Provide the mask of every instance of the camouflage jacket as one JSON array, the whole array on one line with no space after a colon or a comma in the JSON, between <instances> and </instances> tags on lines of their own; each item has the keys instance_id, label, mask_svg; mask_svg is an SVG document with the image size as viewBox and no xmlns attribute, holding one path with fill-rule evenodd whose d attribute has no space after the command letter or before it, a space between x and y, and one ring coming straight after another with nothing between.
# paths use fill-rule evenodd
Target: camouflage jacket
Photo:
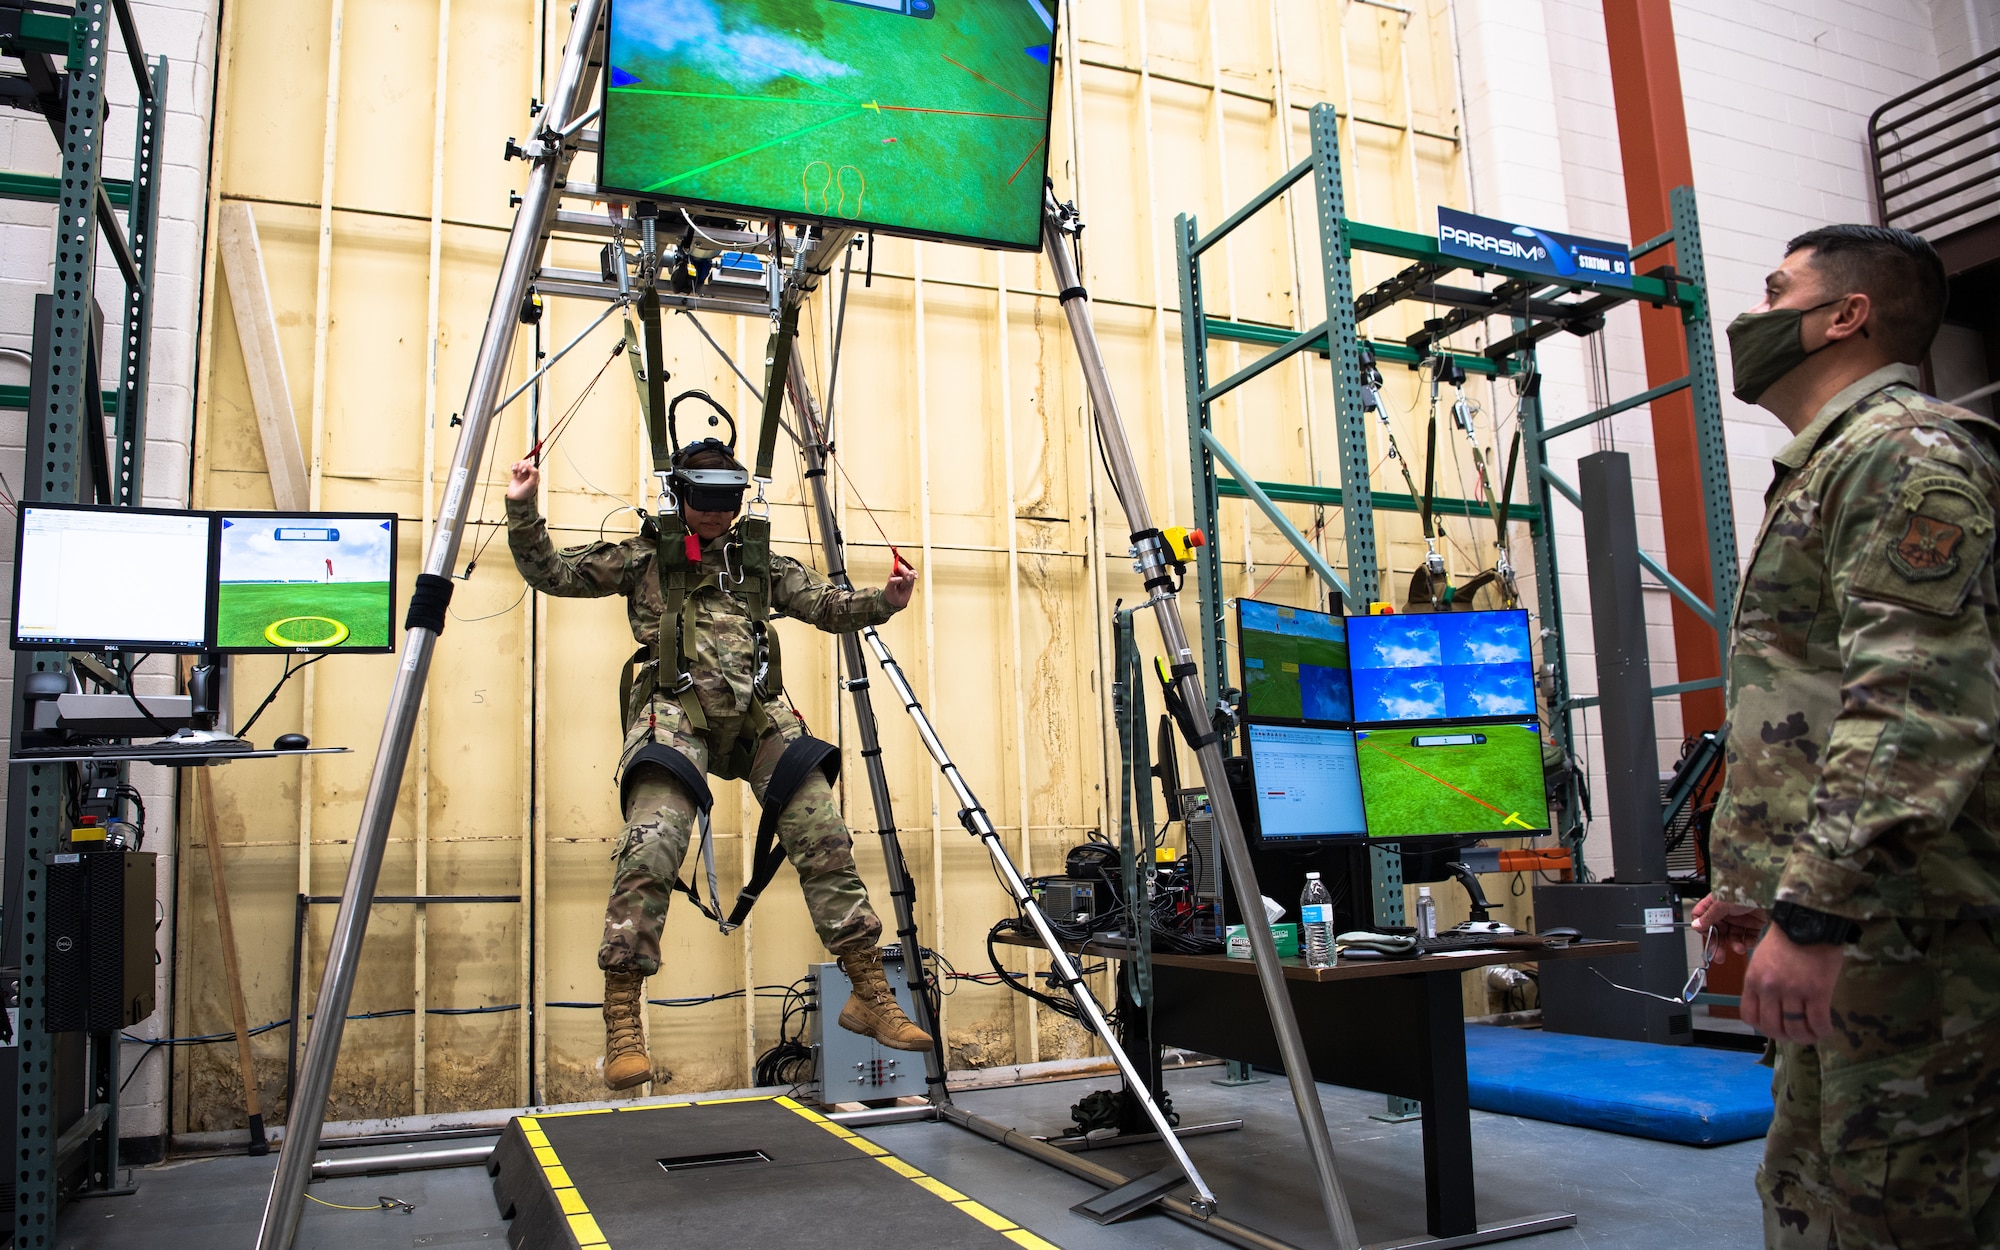
<instances>
[{"instance_id":1,"label":"camouflage jacket","mask_svg":"<svg viewBox=\"0 0 2000 1250\"><path fill-rule=\"evenodd\" d=\"M618 542L600 541L556 550L534 500L507 501L509 545L517 567L531 588L562 597L625 596L631 632L638 643L650 647L658 642L664 601L655 568L654 542L642 536ZM742 598L712 584L690 590L696 619L691 668L702 710L710 718L728 718L747 712L752 697L754 645L748 607ZM843 590L792 557L772 555L771 614L789 616L829 632L851 632L887 621L894 612L879 589ZM731 539L730 534L704 545L704 566L721 567L720 547Z\"/></svg>"},{"instance_id":2,"label":"camouflage jacket","mask_svg":"<svg viewBox=\"0 0 2000 1250\"><path fill-rule=\"evenodd\" d=\"M1762 907L1781 900L1852 918L2000 919L2000 762L1995 759L1996 721L2000 721L2000 603L1991 559L2000 472L1980 418L1918 393L1914 368L1893 365L1838 393L1778 455L1762 529L1736 609L1727 679L1728 767L1712 832L1712 883L1717 896Z\"/></svg>"}]
</instances>

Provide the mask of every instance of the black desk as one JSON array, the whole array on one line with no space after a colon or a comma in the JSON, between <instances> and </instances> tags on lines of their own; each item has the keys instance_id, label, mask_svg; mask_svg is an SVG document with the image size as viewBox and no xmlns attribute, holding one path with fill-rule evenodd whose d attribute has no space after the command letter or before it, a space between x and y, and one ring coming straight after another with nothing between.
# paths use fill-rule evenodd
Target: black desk
<instances>
[{"instance_id":1,"label":"black desk","mask_svg":"<svg viewBox=\"0 0 2000 1250\"><path fill-rule=\"evenodd\" d=\"M1552 1225L1481 1229L1476 1212L1463 1010L1458 973L1488 965L1616 956L1636 953L1635 942L1590 941L1561 948L1534 947L1427 956L1411 960L1354 961L1314 970L1298 958L1281 960L1312 1074L1319 1081L1416 1100L1421 1104L1427 1228L1433 1238L1454 1238L1453 1245L1471 1245L1544 1230ZM1220 955L1153 954L1152 1055L1132 1056L1143 1072L1163 1045L1281 1070L1282 1063L1252 961ZM1115 939L1091 941L1075 949L1080 954L1117 960L1129 956L1129 948ZM1039 948L1039 943L1010 934L1000 941Z\"/></svg>"}]
</instances>

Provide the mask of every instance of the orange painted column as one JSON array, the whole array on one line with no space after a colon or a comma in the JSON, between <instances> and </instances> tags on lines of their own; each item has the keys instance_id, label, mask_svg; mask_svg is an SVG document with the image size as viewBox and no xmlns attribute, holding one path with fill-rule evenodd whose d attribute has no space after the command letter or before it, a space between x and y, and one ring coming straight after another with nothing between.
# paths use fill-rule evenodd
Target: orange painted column
<instances>
[{"instance_id":1,"label":"orange painted column","mask_svg":"<svg viewBox=\"0 0 2000 1250\"><path fill-rule=\"evenodd\" d=\"M1671 228L1669 190L1694 184L1669 0L1604 0L1603 4L1632 241L1638 245ZM1691 392L1683 390L1650 404L1669 572L1707 603L1715 601ZM1689 365L1678 309L1639 307L1649 388L1686 376ZM1684 682L1720 676L1715 633L1676 598L1672 618L1679 679ZM1718 688L1681 695L1685 731L1691 734L1721 726L1724 700ZM1672 249L1663 249L1638 262L1648 268L1668 263Z\"/></svg>"}]
</instances>

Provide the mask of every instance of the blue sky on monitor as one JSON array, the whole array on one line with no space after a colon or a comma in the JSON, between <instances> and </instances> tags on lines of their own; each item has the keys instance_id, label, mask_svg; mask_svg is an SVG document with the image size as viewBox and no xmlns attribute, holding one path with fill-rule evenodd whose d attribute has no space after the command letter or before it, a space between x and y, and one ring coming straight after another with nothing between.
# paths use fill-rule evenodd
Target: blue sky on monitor
<instances>
[{"instance_id":1,"label":"blue sky on monitor","mask_svg":"<svg viewBox=\"0 0 2000 1250\"><path fill-rule=\"evenodd\" d=\"M1372 616L1348 621L1355 719L1363 722L1530 715L1536 711L1534 676L1525 612Z\"/></svg>"},{"instance_id":2,"label":"blue sky on monitor","mask_svg":"<svg viewBox=\"0 0 2000 1250\"><path fill-rule=\"evenodd\" d=\"M798 38L755 23L739 23L725 29L720 7L714 0L618 0L613 32L615 45L630 43L699 68L740 88L756 87L780 78L796 77L821 82L857 73L853 67L831 60ZM614 45L613 57L624 57L629 49Z\"/></svg>"},{"instance_id":3,"label":"blue sky on monitor","mask_svg":"<svg viewBox=\"0 0 2000 1250\"><path fill-rule=\"evenodd\" d=\"M380 582L392 580L392 523L384 518L327 516L223 517L218 577L221 582ZM314 536L329 529L338 533L337 541ZM328 577L327 561L332 562L332 577Z\"/></svg>"},{"instance_id":4,"label":"blue sky on monitor","mask_svg":"<svg viewBox=\"0 0 2000 1250\"><path fill-rule=\"evenodd\" d=\"M1345 643L1346 633L1342 620L1314 610L1289 608L1264 602L1243 599L1239 601L1241 628L1277 634L1310 637Z\"/></svg>"}]
</instances>

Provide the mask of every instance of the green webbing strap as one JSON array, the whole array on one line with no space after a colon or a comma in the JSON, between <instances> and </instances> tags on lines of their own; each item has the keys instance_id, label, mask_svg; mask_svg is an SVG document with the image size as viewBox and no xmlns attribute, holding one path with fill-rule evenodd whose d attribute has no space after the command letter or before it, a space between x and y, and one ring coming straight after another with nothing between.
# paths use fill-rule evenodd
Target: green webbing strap
<instances>
[{"instance_id":1,"label":"green webbing strap","mask_svg":"<svg viewBox=\"0 0 2000 1250\"><path fill-rule=\"evenodd\" d=\"M1114 715L1121 751L1120 845L1124 904L1133 925L1137 957L1127 961L1130 994L1136 1004L1151 1011L1150 905L1143 891L1141 872L1150 874L1154 833L1151 766L1144 695L1145 673L1136 642L1132 610L1118 610L1114 617L1115 655L1113 697Z\"/></svg>"},{"instance_id":2,"label":"green webbing strap","mask_svg":"<svg viewBox=\"0 0 2000 1250\"><path fill-rule=\"evenodd\" d=\"M641 394L655 472L664 472L670 469L674 450L669 441L666 423L666 371L664 366L661 324L661 309L657 292L649 286L638 303L644 331L645 379Z\"/></svg>"},{"instance_id":3,"label":"green webbing strap","mask_svg":"<svg viewBox=\"0 0 2000 1250\"><path fill-rule=\"evenodd\" d=\"M781 313L779 323L768 340L763 411L754 474L757 478L769 481L772 476L781 411L799 319L799 305L787 299Z\"/></svg>"}]
</instances>

